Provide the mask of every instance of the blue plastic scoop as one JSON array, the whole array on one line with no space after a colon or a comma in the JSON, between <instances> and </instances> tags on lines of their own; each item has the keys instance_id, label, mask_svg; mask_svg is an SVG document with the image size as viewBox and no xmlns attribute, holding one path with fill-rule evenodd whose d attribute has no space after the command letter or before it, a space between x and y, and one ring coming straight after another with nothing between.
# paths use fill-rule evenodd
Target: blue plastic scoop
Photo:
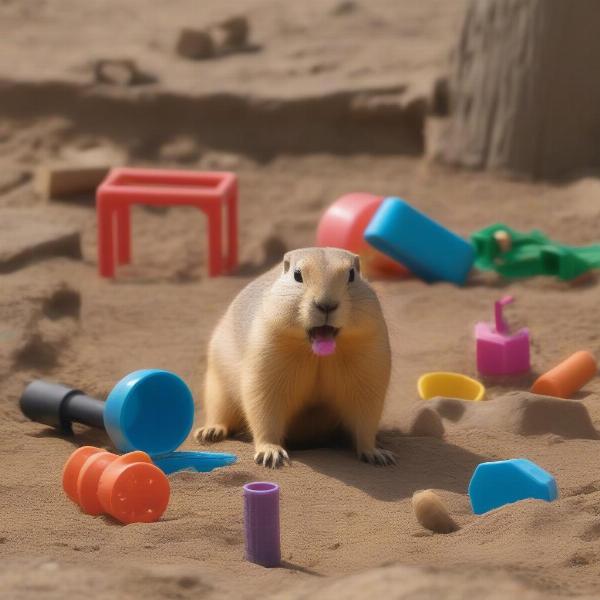
<instances>
[{"instance_id":1,"label":"blue plastic scoop","mask_svg":"<svg viewBox=\"0 0 600 600\"><path fill-rule=\"evenodd\" d=\"M27 386L20 400L21 409L26 416L35 421L56 427L66 432L72 432L72 422L77 422L105 429L118 450L122 452L141 450L149 454L156 465L167 474L186 469L204 472L232 464L237 460L234 454L186 451L175 451L186 439L193 425L194 417L194 406L192 394L183 380L171 372L153 369L135 371L126 376L116 384L105 402L88 396L81 391L58 384L37 380Z\"/></svg>"}]
</instances>

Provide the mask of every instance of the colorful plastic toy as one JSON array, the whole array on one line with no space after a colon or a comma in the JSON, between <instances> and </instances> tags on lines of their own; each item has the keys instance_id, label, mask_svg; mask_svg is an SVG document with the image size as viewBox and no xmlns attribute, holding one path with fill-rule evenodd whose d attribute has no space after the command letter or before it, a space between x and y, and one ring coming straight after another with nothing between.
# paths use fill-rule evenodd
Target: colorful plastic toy
<instances>
[{"instance_id":1,"label":"colorful plastic toy","mask_svg":"<svg viewBox=\"0 0 600 600\"><path fill-rule=\"evenodd\" d=\"M554 368L540 376L534 383L531 389L532 392L537 394L562 398L569 398L579 390L598 373L598 368L597 362L594 356L588 351L578 351L573 354Z\"/></svg>"},{"instance_id":2,"label":"colorful plastic toy","mask_svg":"<svg viewBox=\"0 0 600 600\"><path fill-rule=\"evenodd\" d=\"M253 482L243 486L244 501L245 551L247 560L265 567L278 567L281 561L280 544L279 493L279 487L276 483L262 482Z\"/></svg>"},{"instance_id":3,"label":"colorful plastic toy","mask_svg":"<svg viewBox=\"0 0 600 600\"><path fill-rule=\"evenodd\" d=\"M363 264L364 273L387 274L402 277L409 276L409 271L403 265L378 251L367 243L364 238L364 231L383 201L383 197L365 193L350 193L339 198L328 208L321 218L317 231L317 245L321 247L331 247L342 248L359 255Z\"/></svg>"},{"instance_id":4,"label":"colorful plastic toy","mask_svg":"<svg viewBox=\"0 0 600 600\"><path fill-rule=\"evenodd\" d=\"M545 273L556 276L561 280L569 281L577 278L594 269L600 268L600 245L594 245L583 247L571 247L564 245L553 244L555 245L543 247L541 251L541 259Z\"/></svg>"},{"instance_id":5,"label":"colorful plastic toy","mask_svg":"<svg viewBox=\"0 0 600 600\"><path fill-rule=\"evenodd\" d=\"M525 247L536 246L542 246L551 242L544 234L537 230L534 230L528 233L522 233L501 223L492 225L472 234L471 239L476 253L475 267L482 270L495 270L496 266L496 261L508 252Z\"/></svg>"},{"instance_id":6,"label":"colorful plastic toy","mask_svg":"<svg viewBox=\"0 0 600 600\"><path fill-rule=\"evenodd\" d=\"M208 221L208 270L211 277L232 271L237 265L238 242L237 221L237 176L228 172L200 172L152 169L126 168L116 168L111 170L97 190L96 201L98 228L98 264L100 276L113 277L115 273L114 230L116 225L117 249L117 262L122 265L131 261L131 236L130 209L133 204L168 206L193 206L204 212ZM227 213L226 227L228 255L223 256L222 243L222 220L223 210Z\"/></svg>"},{"instance_id":7,"label":"colorful plastic toy","mask_svg":"<svg viewBox=\"0 0 600 600\"><path fill-rule=\"evenodd\" d=\"M169 504L170 488L168 480L164 473L152 463L150 456L144 452L137 451L119 456L95 447L85 446L75 450L63 468L63 489L70 499L81 507L83 512L90 515L108 514L122 523L153 522L159 520Z\"/></svg>"},{"instance_id":8,"label":"colorful plastic toy","mask_svg":"<svg viewBox=\"0 0 600 600\"><path fill-rule=\"evenodd\" d=\"M494 270L507 278L520 278L540 275L555 276L562 280L573 280L593 269L600 268L600 244L583 247L574 247L556 243L537 230L527 233L521 233L502 224L495 224L471 235L477 257L474 265L481 270Z\"/></svg>"},{"instance_id":9,"label":"colorful plastic toy","mask_svg":"<svg viewBox=\"0 0 600 600\"><path fill-rule=\"evenodd\" d=\"M62 430L67 433L72 433L71 422L79 422L93 427L104 428L117 448L122 452L141 450L149 454L155 464L167 474L184 469L191 469L201 472L205 472L234 463L236 459L235 455L220 453L198 452L174 452L187 438L192 427L194 418L194 405L192 395L185 382L176 375L167 371L151 369L136 371L121 379L113 389L105 402L88 396L79 390L53 383L37 380L29 384L24 391L20 401L21 410L30 419Z\"/></svg>"},{"instance_id":10,"label":"colorful plastic toy","mask_svg":"<svg viewBox=\"0 0 600 600\"><path fill-rule=\"evenodd\" d=\"M437 281L449 281L458 285L464 284L472 267L475 255L471 244L414 208L400 198L391 197L384 200L365 231L365 238L367 242L380 251L405 265L413 273L429 283Z\"/></svg>"},{"instance_id":11,"label":"colorful plastic toy","mask_svg":"<svg viewBox=\"0 0 600 600\"><path fill-rule=\"evenodd\" d=\"M480 463L476 468L469 484L468 492L474 514L482 514L505 505L527 499L538 499L550 502L557 499L558 493L556 482L553 476L534 463L526 459L512 459L501 461Z\"/></svg>"},{"instance_id":12,"label":"colorful plastic toy","mask_svg":"<svg viewBox=\"0 0 600 600\"><path fill-rule=\"evenodd\" d=\"M477 366L478 371L485 375L514 375L524 373L530 370L530 342L528 329L524 328L513 334L509 332L508 326L503 317L503 308L514 301L513 296L506 296L495 303L495 323L479 322L475 327Z\"/></svg>"},{"instance_id":13,"label":"colorful plastic toy","mask_svg":"<svg viewBox=\"0 0 600 600\"><path fill-rule=\"evenodd\" d=\"M443 397L456 398L464 400L479 401L483 399L485 394L485 387L479 382L467 376L458 373L446 372L433 372L422 375L419 379L417 385L419 395L422 399L427 400L439 396Z\"/></svg>"}]
</instances>

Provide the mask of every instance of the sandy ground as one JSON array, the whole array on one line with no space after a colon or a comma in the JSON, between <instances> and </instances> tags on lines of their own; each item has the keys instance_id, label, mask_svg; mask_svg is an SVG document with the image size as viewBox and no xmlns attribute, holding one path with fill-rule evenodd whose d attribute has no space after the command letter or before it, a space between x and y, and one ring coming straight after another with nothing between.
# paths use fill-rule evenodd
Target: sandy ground
<instances>
[{"instance_id":1,"label":"sandy ground","mask_svg":"<svg viewBox=\"0 0 600 600\"><path fill-rule=\"evenodd\" d=\"M19 121L7 116L0 123L0 210L36 210L44 221L81 230L83 258L46 257L0 275L0 467L0 594L4 598L214 598L218 597L329 598L502 598L597 597L600 544L600 436L600 380L594 379L574 400L549 402L524 394L537 374L581 347L599 354L597 282L575 287L542 278L509 283L475 273L464 288L415 280L374 282L384 306L393 344L393 370L380 442L397 453L398 466L382 469L359 463L349 450L319 448L292 453L292 467L267 473L252 462L252 445L243 440L226 441L217 448L238 454L236 465L207 474L182 473L171 476L172 496L168 510L158 524L122 526L106 518L82 515L60 490L60 470L73 449L86 443L111 448L106 435L80 426L70 439L26 420L18 411L18 398L26 382L39 377L71 384L103 398L120 377L138 368L157 367L178 372L194 389L200 424L203 401L201 390L208 336L230 299L253 277L278 260L285 249L311 245L320 214L338 195L357 190L400 195L462 235L500 220L520 230L538 227L554 238L578 245L597 241L600 181L592 178L561 184L528 184L435 167L418 157L316 154L274 157L268 161L203 149L183 158L168 153L144 159L121 140L78 129L77 122L47 116ZM108 148L130 163L234 170L239 174L241 267L237 275L211 280L205 276L204 224L199 214L188 210L152 211L141 208L134 211L134 262L110 282L96 275L95 218L92 201L42 203L30 182L33 168L51 158L90 147ZM532 374L515 380L489 380L486 413L471 405L458 410L417 400L416 380L426 370L453 370L476 376L472 330L476 321L490 318L493 301L506 292L517 296L509 317L514 326L527 325L532 333ZM528 457L556 476L561 498L552 504L529 500L479 517L472 515L465 491L474 467L483 460ZM242 484L267 478L281 484L282 568L267 571L243 560ZM461 527L451 535L433 535L418 526L409 504L414 490L435 488ZM39 21L52 4L4 2L1 9L17 23L36 16L12 36L24 35L30 26L53 36ZM412 24L435 38L427 11L450 3L429 2ZM64 48L56 48L57 64L68 55ZM502 403L512 403L514 411L508 415ZM34 63L23 59L23 72Z\"/></svg>"},{"instance_id":2,"label":"sandy ground","mask_svg":"<svg viewBox=\"0 0 600 600\"><path fill-rule=\"evenodd\" d=\"M42 0L4 0L0 5L3 56L0 77L12 81L69 81L89 84L93 79L91 66L95 60L126 57L136 60L140 68L156 79L155 86L173 92L196 94L224 91L259 95L270 98L327 93L351 88L363 90L373 87L415 84L442 66L465 4L464 0L415 2L388 0L361 2L338 0L308 0L293 4L276 0L204 0L201 6L193 0L179 0L168 10L157 0L90 0L83 5L75 0L63 0L59 3ZM202 28L233 15L242 13L249 19L251 30L250 41L255 50L212 61L173 60L177 35L182 27Z\"/></svg>"}]
</instances>

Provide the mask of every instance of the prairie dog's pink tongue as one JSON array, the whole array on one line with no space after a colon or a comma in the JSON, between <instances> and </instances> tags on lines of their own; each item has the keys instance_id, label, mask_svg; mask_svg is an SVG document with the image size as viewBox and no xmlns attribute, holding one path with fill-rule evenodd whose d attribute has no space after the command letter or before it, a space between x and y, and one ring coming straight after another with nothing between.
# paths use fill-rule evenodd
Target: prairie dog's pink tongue
<instances>
[{"instance_id":1,"label":"prairie dog's pink tongue","mask_svg":"<svg viewBox=\"0 0 600 600\"><path fill-rule=\"evenodd\" d=\"M331 355L335 352L336 348L336 343L335 338L329 335L325 336L326 335L317 334L312 341L312 349L315 355L320 356L327 356Z\"/></svg>"}]
</instances>

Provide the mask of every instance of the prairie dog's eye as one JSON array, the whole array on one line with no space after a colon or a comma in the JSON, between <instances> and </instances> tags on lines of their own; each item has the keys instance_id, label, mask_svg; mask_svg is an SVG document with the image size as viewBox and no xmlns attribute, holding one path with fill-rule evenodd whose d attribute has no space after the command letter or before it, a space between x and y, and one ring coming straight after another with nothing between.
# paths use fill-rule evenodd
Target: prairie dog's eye
<instances>
[{"instance_id":1,"label":"prairie dog's eye","mask_svg":"<svg viewBox=\"0 0 600 600\"><path fill-rule=\"evenodd\" d=\"M349 272L348 281L350 283L354 281L355 277L355 271L353 267Z\"/></svg>"},{"instance_id":2,"label":"prairie dog's eye","mask_svg":"<svg viewBox=\"0 0 600 600\"><path fill-rule=\"evenodd\" d=\"M294 278L296 282L302 283L303 281L301 270L297 269L295 270L294 271Z\"/></svg>"}]
</instances>

